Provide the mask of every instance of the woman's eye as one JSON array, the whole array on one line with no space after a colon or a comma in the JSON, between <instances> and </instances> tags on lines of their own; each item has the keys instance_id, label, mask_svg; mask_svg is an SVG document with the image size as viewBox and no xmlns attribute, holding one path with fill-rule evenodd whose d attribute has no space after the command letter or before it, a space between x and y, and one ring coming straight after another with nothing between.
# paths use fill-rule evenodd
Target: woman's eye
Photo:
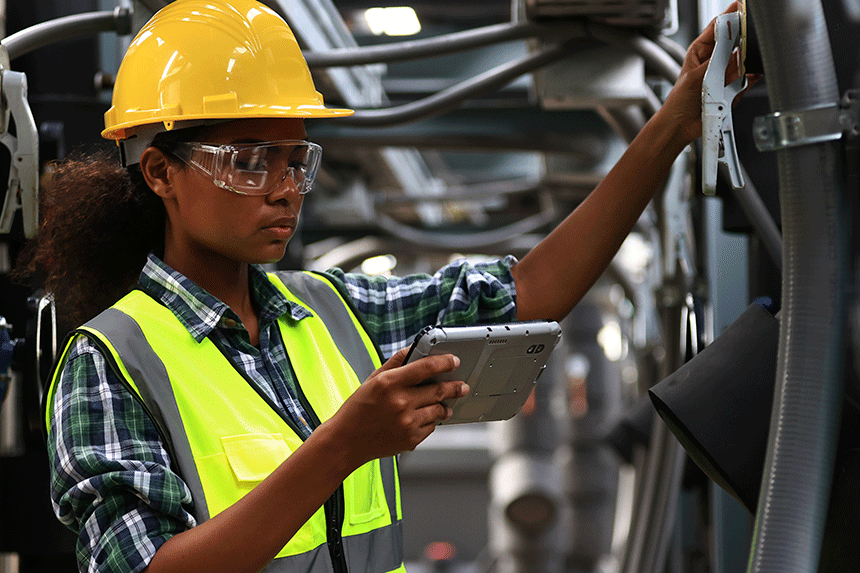
<instances>
[{"instance_id":1,"label":"woman's eye","mask_svg":"<svg viewBox=\"0 0 860 573\"><path fill-rule=\"evenodd\" d=\"M236 167L242 170L253 171L259 171L267 169L267 163L265 153L253 152L251 153L237 154L234 163Z\"/></svg>"}]
</instances>

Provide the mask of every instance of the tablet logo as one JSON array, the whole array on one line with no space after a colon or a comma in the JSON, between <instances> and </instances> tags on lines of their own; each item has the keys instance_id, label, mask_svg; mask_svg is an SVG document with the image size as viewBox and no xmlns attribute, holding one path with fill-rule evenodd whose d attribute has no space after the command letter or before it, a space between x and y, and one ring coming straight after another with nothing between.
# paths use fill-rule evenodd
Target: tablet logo
<instances>
[{"instance_id":1,"label":"tablet logo","mask_svg":"<svg viewBox=\"0 0 860 573\"><path fill-rule=\"evenodd\" d=\"M533 345L528 348L527 350L527 354L536 354L541 352L544 350L545 346L544 344L536 344L538 345Z\"/></svg>"}]
</instances>

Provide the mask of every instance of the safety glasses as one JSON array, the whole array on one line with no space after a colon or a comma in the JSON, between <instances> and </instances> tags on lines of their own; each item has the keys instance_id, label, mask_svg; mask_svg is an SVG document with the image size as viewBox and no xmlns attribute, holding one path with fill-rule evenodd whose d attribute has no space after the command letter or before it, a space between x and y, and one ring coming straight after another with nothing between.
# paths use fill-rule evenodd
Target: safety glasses
<instances>
[{"instance_id":1,"label":"safety glasses","mask_svg":"<svg viewBox=\"0 0 860 573\"><path fill-rule=\"evenodd\" d=\"M185 142L178 145L175 155L189 166L211 177L218 187L243 195L266 195L285 184L292 186L302 195L311 189L320 164L322 150L319 145L303 140L283 140L279 141L217 145L195 142Z\"/></svg>"}]
</instances>

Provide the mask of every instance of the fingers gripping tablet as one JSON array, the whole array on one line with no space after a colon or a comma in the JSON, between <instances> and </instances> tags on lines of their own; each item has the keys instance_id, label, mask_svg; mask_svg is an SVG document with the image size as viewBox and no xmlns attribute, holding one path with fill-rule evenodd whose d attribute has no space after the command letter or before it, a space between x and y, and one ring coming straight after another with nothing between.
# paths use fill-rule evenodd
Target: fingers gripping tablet
<instances>
[{"instance_id":1,"label":"fingers gripping tablet","mask_svg":"<svg viewBox=\"0 0 860 573\"><path fill-rule=\"evenodd\" d=\"M453 416L441 424L503 420L511 418L522 408L553 350L561 339L561 329L556 321L527 321L485 326L450 327L446 326L428 326L417 335L404 363L408 363L432 354L454 354L460 358L460 365L455 371L429 379L428 383L445 380L462 380L469 384L471 392L462 398L445 402L453 411Z\"/></svg>"}]
</instances>

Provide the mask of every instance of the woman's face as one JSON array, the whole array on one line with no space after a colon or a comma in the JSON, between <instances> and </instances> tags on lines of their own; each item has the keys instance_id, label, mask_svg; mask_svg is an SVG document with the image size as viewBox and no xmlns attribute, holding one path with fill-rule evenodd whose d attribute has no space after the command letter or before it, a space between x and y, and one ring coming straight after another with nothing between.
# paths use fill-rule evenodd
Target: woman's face
<instances>
[{"instance_id":1,"label":"woman's face","mask_svg":"<svg viewBox=\"0 0 860 573\"><path fill-rule=\"evenodd\" d=\"M175 168L173 196L165 201L168 215L166 250L183 249L183 258L190 256L202 261L216 257L224 257L238 262L257 263L273 263L283 258L286 246L297 227L303 197L289 179L278 185L267 195L243 195L218 187L209 175L179 162ZM307 138L302 119L253 119L229 122L215 126L204 143L217 145L285 140L301 140Z\"/></svg>"}]
</instances>

